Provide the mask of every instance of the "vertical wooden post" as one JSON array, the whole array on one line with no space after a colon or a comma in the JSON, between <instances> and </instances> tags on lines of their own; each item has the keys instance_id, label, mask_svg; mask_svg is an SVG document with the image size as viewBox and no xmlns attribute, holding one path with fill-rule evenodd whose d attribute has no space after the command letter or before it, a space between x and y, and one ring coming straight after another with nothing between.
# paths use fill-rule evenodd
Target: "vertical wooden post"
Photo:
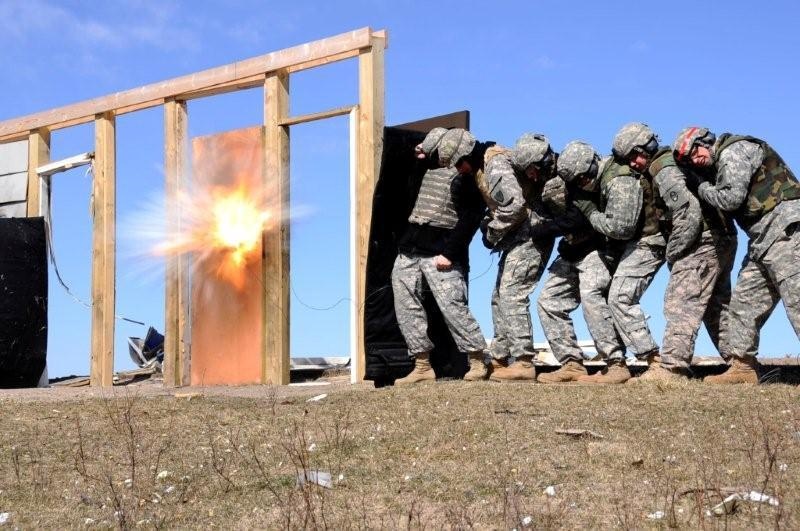
<instances>
[{"instance_id":1,"label":"vertical wooden post","mask_svg":"<svg viewBox=\"0 0 800 531\"><path fill-rule=\"evenodd\" d=\"M91 386L112 386L114 353L115 305L115 220L116 216L115 171L115 117L110 113L96 115L95 124L95 156L92 201L93 223L92 297Z\"/></svg>"},{"instance_id":2,"label":"vertical wooden post","mask_svg":"<svg viewBox=\"0 0 800 531\"><path fill-rule=\"evenodd\" d=\"M374 35L371 40L372 46L361 51L359 58L359 102L357 175L355 204L350 207L355 208L356 222L356 243L352 258L356 265L356 297L354 302L357 306L357 352L353 352L351 379L354 383L363 380L365 368L364 311L366 280L366 265L369 241L372 201L375 184L378 178L383 147L384 109L384 57L385 39Z\"/></svg>"},{"instance_id":3,"label":"vertical wooden post","mask_svg":"<svg viewBox=\"0 0 800 531\"><path fill-rule=\"evenodd\" d=\"M191 344L189 334L189 309L190 301L188 259L184 254L169 255L166 260L165 301L165 327L164 384L170 387L190 385ZM168 100L165 104L165 177L166 219L168 235L179 232L183 213L180 210L179 194L187 188L189 176L188 154L189 150L187 105L185 101Z\"/></svg>"},{"instance_id":4,"label":"vertical wooden post","mask_svg":"<svg viewBox=\"0 0 800 531\"><path fill-rule=\"evenodd\" d=\"M49 162L50 158L50 132L44 128L30 132L28 139L28 176L27 199L27 217L37 217L43 215L41 208L41 185L40 178L37 173L37 168Z\"/></svg>"},{"instance_id":5,"label":"vertical wooden post","mask_svg":"<svg viewBox=\"0 0 800 531\"><path fill-rule=\"evenodd\" d=\"M289 127L280 125L281 121L289 116L289 74L281 71L267 74L264 87L265 158L264 169L264 189L273 222L264 233L263 302L264 328L262 382L277 385L285 385L289 383L290 356L289 283L290 251L289 247L290 227L289 213L290 203L289 174L289 152L290 148Z\"/></svg>"}]
</instances>

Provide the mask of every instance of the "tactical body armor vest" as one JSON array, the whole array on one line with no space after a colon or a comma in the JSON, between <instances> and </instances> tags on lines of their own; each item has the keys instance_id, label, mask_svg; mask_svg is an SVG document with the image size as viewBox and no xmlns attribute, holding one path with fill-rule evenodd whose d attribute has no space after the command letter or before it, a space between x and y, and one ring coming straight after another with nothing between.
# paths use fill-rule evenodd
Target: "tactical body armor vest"
<instances>
[{"instance_id":1,"label":"tactical body armor vest","mask_svg":"<svg viewBox=\"0 0 800 531\"><path fill-rule=\"evenodd\" d=\"M764 157L761 166L751 178L747 196L741 207L733 214L737 221L744 229L749 228L783 201L800 198L800 183L777 152L768 144L764 141L750 136L743 136L726 133L720 136L715 145L713 153L714 165L717 167L721 153L728 147L738 141L747 141L758 144L763 149Z\"/></svg>"},{"instance_id":2,"label":"tactical body armor vest","mask_svg":"<svg viewBox=\"0 0 800 531\"><path fill-rule=\"evenodd\" d=\"M661 232L667 238L670 227L665 221L666 206L661 199L658 187L653 178L653 174L648 166L648 170L639 176L639 181L643 191L643 212L640 219L636 237L638 238L655 235ZM667 147L661 147L653 157L654 160L663 156L672 150Z\"/></svg>"},{"instance_id":3,"label":"tactical body armor vest","mask_svg":"<svg viewBox=\"0 0 800 531\"><path fill-rule=\"evenodd\" d=\"M434 168L427 171L423 177L417 199L408 221L417 224L428 224L435 227L450 229L455 227L458 219L453 196L453 181L460 177L457 170L453 168Z\"/></svg>"},{"instance_id":4,"label":"tactical body armor vest","mask_svg":"<svg viewBox=\"0 0 800 531\"><path fill-rule=\"evenodd\" d=\"M639 219L637 230L632 240L657 234L664 231L662 225L664 218L665 205L660 200L657 187L649 173L642 175L638 174L626 164L621 164L615 160L611 160L604 167L600 177L601 197L601 209L605 211L607 201L608 189L615 177L626 175L637 178L643 191L643 199L642 214ZM656 153L655 158L661 157L669 148L662 148Z\"/></svg>"},{"instance_id":5,"label":"tactical body armor vest","mask_svg":"<svg viewBox=\"0 0 800 531\"><path fill-rule=\"evenodd\" d=\"M625 175L634 176L633 172L629 166L623 164L619 164L617 161L612 159L603 167L599 178L601 195L600 196L600 207L601 211L605 211L607 204L608 189L609 189L612 182L616 177Z\"/></svg>"},{"instance_id":6,"label":"tactical body armor vest","mask_svg":"<svg viewBox=\"0 0 800 531\"><path fill-rule=\"evenodd\" d=\"M714 229L716 231L735 234L735 228L732 223L732 219L727 216L722 212L703 201L699 201L701 207L703 227L703 231ZM665 168L673 166L679 167L675 160L671 149L656 155L648 167L648 172L653 178L661 172ZM680 167L681 171L685 172L690 170L686 168ZM663 204L659 196L659 203Z\"/></svg>"}]
</instances>

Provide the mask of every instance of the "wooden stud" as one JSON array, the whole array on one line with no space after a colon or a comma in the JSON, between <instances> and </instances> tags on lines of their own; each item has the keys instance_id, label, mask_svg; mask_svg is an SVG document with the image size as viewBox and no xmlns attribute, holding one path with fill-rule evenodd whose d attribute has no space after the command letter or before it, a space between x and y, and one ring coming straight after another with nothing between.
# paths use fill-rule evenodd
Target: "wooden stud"
<instances>
[{"instance_id":1,"label":"wooden stud","mask_svg":"<svg viewBox=\"0 0 800 531\"><path fill-rule=\"evenodd\" d=\"M115 171L115 121L112 113L106 113L97 116L95 120L95 156L92 201L93 225L92 309L90 385L106 387L111 386L113 377L115 314L115 220L116 216Z\"/></svg>"},{"instance_id":2,"label":"wooden stud","mask_svg":"<svg viewBox=\"0 0 800 531\"><path fill-rule=\"evenodd\" d=\"M290 148L289 127L281 124L288 116L289 106L289 75L285 71L267 74L264 85L265 160L264 169L264 189L274 224L265 230L263 251L264 255L263 284L264 345L262 371L262 381L269 384L284 385L289 383L290 355L290 337L289 314L290 310L289 287L290 256L289 252L290 230L289 211L290 201L289 178L289 152Z\"/></svg>"},{"instance_id":3,"label":"wooden stud","mask_svg":"<svg viewBox=\"0 0 800 531\"><path fill-rule=\"evenodd\" d=\"M32 131L28 136L28 179L27 202L27 217L38 217L43 215L41 207L42 203L41 190L42 192L41 179L37 173L37 168L50 162L50 133L47 129Z\"/></svg>"},{"instance_id":4,"label":"wooden stud","mask_svg":"<svg viewBox=\"0 0 800 531\"><path fill-rule=\"evenodd\" d=\"M166 265L165 326L164 385L172 387L190 385L191 344L189 334L189 310L190 302L188 258L183 254L176 254L167 257ZM165 176L166 218L169 235L179 231L182 218L181 205L178 198L181 191L185 191L188 184L189 173L188 155L189 151L188 136L188 118L186 101L169 100L165 105Z\"/></svg>"},{"instance_id":5,"label":"wooden stud","mask_svg":"<svg viewBox=\"0 0 800 531\"><path fill-rule=\"evenodd\" d=\"M355 205L350 206L355 209L356 227L354 255L350 258L356 263L355 303L357 308L356 341L356 352L351 353L352 358L351 381L356 382L363 381L365 370L364 314L366 283L366 264L369 247L369 237L373 191L379 175L383 144L383 131L385 119L384 110L385 89L384 84L384 59L385 37L373 36L371 40L371 47L363 50L359 56L359 97L358 144L356 198Z\"/></svg>"}]
</instances>

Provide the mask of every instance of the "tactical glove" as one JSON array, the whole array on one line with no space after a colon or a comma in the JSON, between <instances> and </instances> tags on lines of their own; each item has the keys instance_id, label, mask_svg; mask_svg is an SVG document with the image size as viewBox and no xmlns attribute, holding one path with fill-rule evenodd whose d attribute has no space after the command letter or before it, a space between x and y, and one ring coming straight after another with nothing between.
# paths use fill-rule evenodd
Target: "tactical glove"
<instances>
[{"instance_id":1,"label":"tactical glove","mask_svg":"<svg viewBox=\"0 0 800 531\"><path fill-rule=\"evenodd\" d=\"M574 199L573 203L583 214L588 220L592 213L598 210L594 202L589 199L582 199Z\"/></svg>"}]
</instances>

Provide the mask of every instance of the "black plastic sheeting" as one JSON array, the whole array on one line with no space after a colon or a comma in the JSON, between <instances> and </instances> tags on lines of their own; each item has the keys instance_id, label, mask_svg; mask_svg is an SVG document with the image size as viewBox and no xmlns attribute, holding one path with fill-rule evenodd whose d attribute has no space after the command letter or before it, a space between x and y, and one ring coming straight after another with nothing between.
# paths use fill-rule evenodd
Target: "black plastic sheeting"
<instances>
[{"instance_id":1,"label":"black plastic sheeting","mask_svg":"<svg viewBox=\"0 0 800 531\"><path fill-rule=\"evenodd\" d=\"M45 226L43 218L16 218L0 219L0 388L35 387L46 365L47 339L47 293L48 277Z\"/></svg>"},{"instance_id":2,"label":"black plastic sheeting","mask_svg":"<svg viewBox=\"0 0 800 531\"><path fill-rule=\"evenodd\" d=\"M450 127L468 127L468 113L464 112L427 120L422 128L402 126L385 128L381 171L374 191L369 251L366 267L366 298L364 311L366 363L365 379L374 381L377 387L393 384L394 380L407 375L414 366L408 355L407 346L400 331L395 314L391 281L391 271L398 253L397 242L405 231L426 167L414 157L414 147L424 139L427 130L437 126ZM459 352L446 326L440 311L431 294L424 299L428 318L428 334L435 346L430 359L438 378L461 378L468 369L465 353Z\"/></svg>"}]
</instances>

